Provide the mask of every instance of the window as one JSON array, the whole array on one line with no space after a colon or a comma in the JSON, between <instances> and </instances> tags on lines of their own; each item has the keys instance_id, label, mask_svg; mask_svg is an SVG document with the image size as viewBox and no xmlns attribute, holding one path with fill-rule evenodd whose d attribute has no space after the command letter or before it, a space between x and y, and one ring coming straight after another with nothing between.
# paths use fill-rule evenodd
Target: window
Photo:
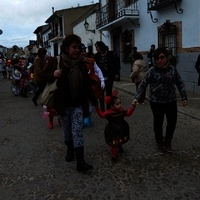
<instances>
[{"instance_id":1,"label":"window","mask_svg":"<svg viewBox=\"0 0 200 200\"><path fill-rule=\"evenodd\" d=\"M177 29L176 25L175 25L171 23L170 24L170 20L166 20L166 21L163 25L158 28L158 46L161 47L168 47L172 48L173 55L176 56L177 54Z\"/></svg>"},{"instance_id":2,"label":"window","mask_svg":"<svg viewBox=\"0 0 200 200\"><path fill-rule=\"evenodd\" d=\"M176 45L177 47L176 42L176 35L174 34L170 35L168 35L164 36L163 41L164 39L163 44L164 42L164 47L167 47L172 48L172 54L176 56Z\"/></svg>"}]
</instances>

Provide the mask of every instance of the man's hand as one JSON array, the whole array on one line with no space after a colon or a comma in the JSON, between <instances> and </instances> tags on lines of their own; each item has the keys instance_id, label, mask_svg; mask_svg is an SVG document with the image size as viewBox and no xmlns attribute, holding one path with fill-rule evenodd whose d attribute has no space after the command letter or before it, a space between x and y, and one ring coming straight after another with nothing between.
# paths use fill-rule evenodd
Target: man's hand
<instances>
[{"instance_id":1,"label":"man's hand","mask_svg":"<svg viewBox=\"0 0 200 200\"><path fill-rule=\"evenodd\" d=\"M187 106L188 102L189 101L185 100L182 102L182 104L184 107Z\"/></svg>"},{"instance_id":2,"label":"man's hand","mask_svg":"<svg viewBox=\"0 0 200 200\"><path fill-rule=\"evenodd\" d=\"M54 71L54 77L60 77L62 72L62 69L58 69Z\"/></svg>"},{"instance_id":3,"label":"man's hand","mask_svg":"<svg viewBox=\"0 0 200 200\"><path fill-rule=\"evenodd\" d=\"M115 80L119 79L119 75L115 75Z\"/></svg>"}]
</instances>

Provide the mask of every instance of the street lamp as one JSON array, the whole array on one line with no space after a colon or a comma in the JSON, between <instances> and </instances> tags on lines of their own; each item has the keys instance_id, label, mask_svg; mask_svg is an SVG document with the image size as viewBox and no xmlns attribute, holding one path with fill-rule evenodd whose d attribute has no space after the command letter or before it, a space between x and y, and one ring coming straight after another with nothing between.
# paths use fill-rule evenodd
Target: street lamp
<instances>
[{"instance_id":1,"label":"street lamp","mask_svg":"<svg viewBox=\"0 0 200 200\"><path fill-rule=\"evenodd\" d=\"M89 30L88 27L89 29L89 24L86 19L84 25L86 31L89 31L95 34L95 29L93 30Z\"/></svg>"}]
</instances>

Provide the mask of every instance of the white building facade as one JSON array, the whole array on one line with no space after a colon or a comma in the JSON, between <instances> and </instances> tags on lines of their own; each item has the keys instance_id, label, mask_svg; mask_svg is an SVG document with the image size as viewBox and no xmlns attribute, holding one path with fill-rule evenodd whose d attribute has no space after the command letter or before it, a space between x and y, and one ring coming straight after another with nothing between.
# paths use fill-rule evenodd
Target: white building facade
<instances>
[{"instance_id":1,"label":"white building facade","mask_svg":"<svg viewBox=\"0 0 200 200\"><path fill-rule=\"evenodd\" d=\"M142 53L145 61L147 61L146 55L150 48L151 44L155 44L156 48L162 46L167 47L171 47L175 56L177 57L177 68L181 75L189 91L200 93L200 89L197 85L198 75L194 67L197 57L200 52L200 0L194 0L190 1L184 0L132 0L128 1L120 0L112 0L108 1L104 0L100 0L100 8L96 19L97 30L105 32L109 37L102 37L102 40L113 50L117 51L121 59L121 72L122 76L128 77L130 72L130 64L127 59L127 56L133 46L137 47L138 51Z\"/></svg>"}]
</instances>

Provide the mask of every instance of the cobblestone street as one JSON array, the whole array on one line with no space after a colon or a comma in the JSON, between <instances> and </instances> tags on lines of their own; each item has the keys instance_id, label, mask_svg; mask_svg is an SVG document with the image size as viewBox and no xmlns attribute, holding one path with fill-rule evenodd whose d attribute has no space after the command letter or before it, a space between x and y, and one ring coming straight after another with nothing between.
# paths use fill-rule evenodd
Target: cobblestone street
<instances>
[{"instance_id":1,"label":"cobblestone street","mask_svg":"<svg viewBox=\"0 0 200 200\"><path fill-rule=\"evenodd\" d=\"M0 111L1 115L0 122L0 200L162 200L200 200L200 120L179 112L178 117L177 126L172 143L174 152L172 155L165 153L164 156L159 156L156 151L156 145L153 130L153 120L152 115L148 101L143 105L138 105L132 116L125 118L130 126L130 139L128 143L124 144L124 153L119 155L119 158L116 163L112 163L110 149L104 141L104 128L107 121L98 117L94 110L92 116L93 126L89 128L84 128L85 150L85 161L93 165L94 169L86 173L81 173L76 171L76 159L70 163L65 162L65 158L66 147L63 142L62 131L55 116L54 123L54 129L48 130L48 120L42 118L42 106L34 106L31 101L32 95L30 93L28 98L17 97L11 92L9 80L0 79L0 100L1 104ZM123 107L128 108L132 102L133 96L124 90L120 90L120 83L118 83L119 95L122 100ZM195 111L199 113L199 109Z\"/></svg>"}]
</instances>

